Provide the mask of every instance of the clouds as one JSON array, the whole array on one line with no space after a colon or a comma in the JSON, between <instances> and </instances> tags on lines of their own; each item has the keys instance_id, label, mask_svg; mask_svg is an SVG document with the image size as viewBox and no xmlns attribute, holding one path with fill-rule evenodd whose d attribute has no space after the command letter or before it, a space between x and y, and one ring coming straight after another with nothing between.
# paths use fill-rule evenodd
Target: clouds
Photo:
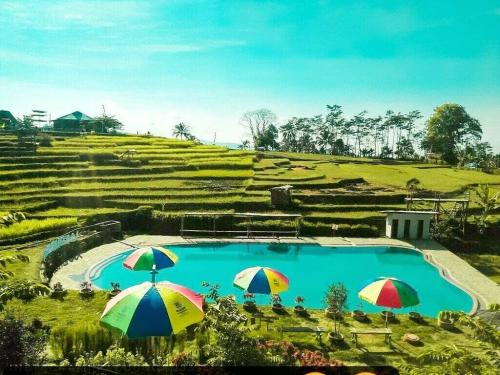
<instances>
[{"instance_id":1,"label":"clouds","mask_svg":"<svg viewBox=\"0 0 500 375\"><path fill-rule=\"evenodd\" d=\"M494 103L484 125L494 131L500 97L499 9L484 1L468 2L424 0L375 1L362 4L348 0L322 1L194 0L122 1L0 0L0 85L0 103L20 114L29 112L32 106L44 108L54 113L65 113L79 109L94 115L104 101L108 101L115 114L134 130L154 126L151 130L167 136L174 121L188 121L199 137L209 137L216 131L234 141L240 141L242 129L234 126L242 113L255 108L268 107L284 118L297 114L310 115L321 112L326 103L339 103L355 110L366 108L374 112L382 112L391 107L397 110L418 108L427 113L440 103L452 100L466 104L473 114L477 105L480 119L486 107L484 103Z\"/></svg>"},{"instance_id":2,"label":"clouds","mask_svg":"<svg viewBox=\"0 0 500 375\"><path fill-rule=\"evenodd\" d=\"M106 28L120 26L124 26L132 20L140 20L151 14L151 9L147 2L125 1L98 1L94 0L86 1L43 1L3 1L0 5L0 9L5 19L11 19L20 27L41 30L64 30L77 27Z\"/></svg>"}]
</instances>

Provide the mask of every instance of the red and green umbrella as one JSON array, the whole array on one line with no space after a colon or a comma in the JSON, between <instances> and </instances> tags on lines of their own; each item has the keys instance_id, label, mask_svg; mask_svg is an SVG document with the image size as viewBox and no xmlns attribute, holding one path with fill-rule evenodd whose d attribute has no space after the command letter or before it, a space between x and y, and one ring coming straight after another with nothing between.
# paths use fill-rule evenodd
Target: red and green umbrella
<instances>
[{"instance_id":1,"label":"red and green umbrella","mask_svg":"<svg viewBox=\"0 0 500 375\"><path fill-rule=\"evenodd\" d=\"M285 291L288 289L289 283L288 278L279 271L266 267L251 267L239 272L234 278L233 285L250 293L265 294L277 294Z\"/></svg>"},{"instance_id":2,"label":"red and green umbrella","mask_svg":"<svg viewBox=\"0 0 500 375\"><path fill-rule=\"evenodd\" d=\"M403 308L417 305L420 303L417 292L407 283L395 278L387 277L378 277L380 278L373 279L366 283L364 287L359 291L358 296L363 300L375 305L390 308Z\"/></svg>"},{"instance_id":3,"label":"red and green umbrella","mask_svg":"<svg viewBox=\"0 0 500 375\"><path fill-rule=\"evenodd\" d=\"M165 248L161 247L144 247L136 250L127 257L123 264L127 268L137 271L149 271L162 269L172 267L177 263L178 259L177 255Z\"/></svg>"},{"instance_id":4,"label":"red and green umbrella","mask_svg":"<svg viewBox=\"0 0 500 375\"><path fill-rule=\"evenodd\" d=\"M109 301L106 306L100 320L101 325L108 328L119 330L130 338L137 338L155 336L167 336L178 333L190 325L200 322L205 317L202 308L203 300L202 296L183 286L167 282L160 282L156 284L145 282L126 289Z\"/></svg>"}]
</instances>

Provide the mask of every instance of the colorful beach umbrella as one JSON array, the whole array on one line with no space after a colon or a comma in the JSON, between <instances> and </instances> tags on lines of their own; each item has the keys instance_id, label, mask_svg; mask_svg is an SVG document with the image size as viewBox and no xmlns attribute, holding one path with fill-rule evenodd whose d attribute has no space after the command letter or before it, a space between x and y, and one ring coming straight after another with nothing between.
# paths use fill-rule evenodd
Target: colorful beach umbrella
<instances>
[{"instance_id":1,"label":"colorful beach umbrella","mask_svg":"<svg viewBox=\"0 0 500 375\"><path fill-rule=\"evenodd\" d=\"M280 272L271 268L258 266L256 267L248 268L238 273L235 278L232 284L250 293L265 294L277 294L285 291L288 289L289 283L288 278Z\"/></svg>"},{"instance_id":2,"label":"colorful beach umbrella","mask_svg":"<svg viewBox=\"0 0 500 375\"><path fill-rule=\"evenodd\" d=\"M420 303L417 292L407 283L395 278L387 277L380 277L369 281L368 281L358 294L359 298L375 305L390 308L403 308L417 305Z\"/></svg>"},{"instance_id":3,"label":"colorful beach umbrella","mask_svg":"<svg viewBox=\"0 0 500 375\"><path fill-rule=\"evenodd\" d=\"M172 267L177 263L178 259L177 255L165 248L159 247L142 247L132 252L126 259L123 264L127 268L137 271L145 271L160 270L166 268Z\"/></svg>"},{"instance_id":4,"label":"colorful beach umbrella","mask_svg":"<svg viewBox=\"0 0 500 375\"><path fill-rule=\"evenodd\" d=\"M205 317L202 308L203 300L202 296L183 286L167 282L160 282L156 284L145 282L126 289L110 300L107 304L100 320L101 325L108 328L119 330L130 338L137 338L153 336L167 336L178 333L188 326L200 322Z\"/></svg>"}]
</instances>

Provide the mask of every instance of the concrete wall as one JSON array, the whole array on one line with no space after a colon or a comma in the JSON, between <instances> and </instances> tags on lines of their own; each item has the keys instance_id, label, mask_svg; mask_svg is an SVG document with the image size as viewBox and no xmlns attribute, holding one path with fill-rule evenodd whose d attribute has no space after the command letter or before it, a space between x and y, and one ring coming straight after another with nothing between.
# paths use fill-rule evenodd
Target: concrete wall
<instances>
[{"instance_id":1,"label":"concrete wall","mask_svg":"<svg viewBox=\"0 0 500 375\"><path fill-rule=\"evenodd\" d=\"M386 236L390 238L396 238L403 239L404 235L405 221L410 219L410 224L409 239L418 239L418 224L419 220L423 220L423 228L422 239L430 239L430 225L433 215L431 214L403 213L388 213L386 220ZM396 237L392 237L392 228L393 220L399 220L398 231Z\"/></svg>"}]
</instances>

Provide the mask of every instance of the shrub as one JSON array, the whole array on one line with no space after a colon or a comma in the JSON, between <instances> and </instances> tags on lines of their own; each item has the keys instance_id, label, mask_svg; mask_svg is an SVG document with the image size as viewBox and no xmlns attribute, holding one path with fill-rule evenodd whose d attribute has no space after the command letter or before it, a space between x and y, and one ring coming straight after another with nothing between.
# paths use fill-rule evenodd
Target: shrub
<instances>
[{"instance_id":1,"label":"shrub","mask_svg":"<svg viewBox=\"0 0 500 375\"><path fill-rule=\"evenodd\" d=\"M40 146L45 147L52 147L52 143L51 143L53 139L50 135L45 133L42 133L37 135L36 140L39 144Z\"/></svg>"},{"instance_id":2,"label":"shrub","mask_svg":"<svg viewBox=\"0 0 500 375\"><path fill-rule=\"evenodd\" d=\"M81 153L79 156L80 160L85 161L89 161L98 164L106 161L118 159L117 155L116 155L112 153Z\"/></svg>"},{"instance_id":3,"label":"shrub","mask_svg":"<svg viewBox=\"0 0 500 375\"><path fill-rule=\"evenodd\" d=\"M22 321L17 319L10 315L8 315L0 321L0 371L3 366L14 365L34 365L41 364L44 360L44 355L47 338L44 332L35 329L26 325Z\"/></svg>"}]
</instances>

